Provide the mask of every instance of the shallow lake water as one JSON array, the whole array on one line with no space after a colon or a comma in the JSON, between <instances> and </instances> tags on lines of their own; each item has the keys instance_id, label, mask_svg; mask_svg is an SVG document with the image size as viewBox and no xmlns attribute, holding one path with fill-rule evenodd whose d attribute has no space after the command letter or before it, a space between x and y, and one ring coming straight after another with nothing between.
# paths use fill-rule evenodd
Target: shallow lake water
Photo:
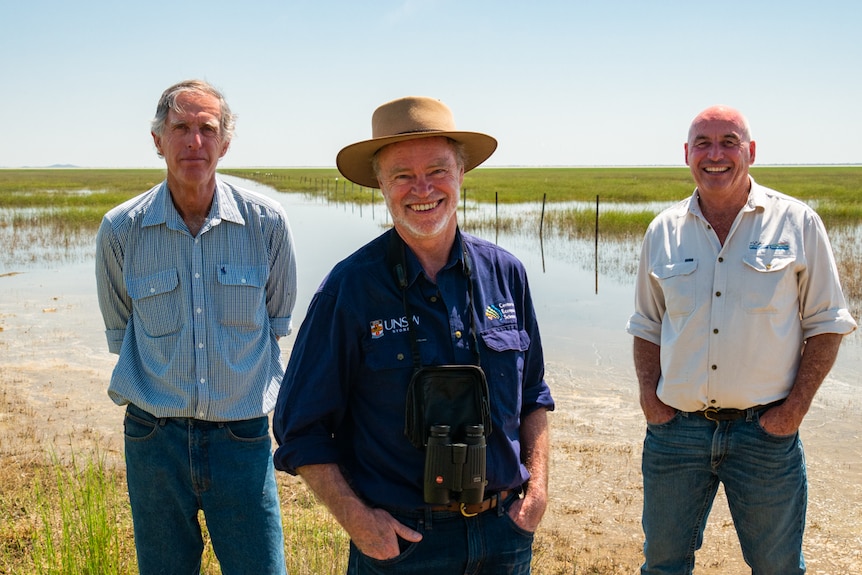
<instances>
[{"instance_id":1,"label":"shallow lake water","mask_svg":"<svg viewBox=\"0 0 862 575\"><path fill-rule=\"evenodd\" d=\"M549 369L563 381L573 378L595 384L618 399L632 400L636 409L636 385L631 357L631 338L623 329L633 306L633 289L638 250L636 243L601 241L596 252L594 240L575 240L547 237L541 242L533 213L518 233L479 233L517 255L526 265ZM298 330L311 296L332 266L363 244L380 234L390 223L382 201L363 206L332 203L298 194L287 194L247 180L224 178L279 200L288 213L297 252L299 287L293 327ZM16 236L14 252L7 230L0 229L5 251L0 257L0 297L7 302L32 292L50 290L80 299L80 305L92 307L93 313L81 327L81 338L96 351L104 349L104 337L96 303L92 252L93 234L45 242L44 233L35 227L30 236ZM850 396L859 390L862 371L862 341L857 332L846 337L837 363L830 376L831 384ZM281 340L287 352L292 344L293 336ZM51 315L32 319L39 323L52 321ZM474 217L468 208L466 219ZM521 209L506 205L505 210ZM598 260L599 276L594 269Z\"/></svg>"}]
</instances>

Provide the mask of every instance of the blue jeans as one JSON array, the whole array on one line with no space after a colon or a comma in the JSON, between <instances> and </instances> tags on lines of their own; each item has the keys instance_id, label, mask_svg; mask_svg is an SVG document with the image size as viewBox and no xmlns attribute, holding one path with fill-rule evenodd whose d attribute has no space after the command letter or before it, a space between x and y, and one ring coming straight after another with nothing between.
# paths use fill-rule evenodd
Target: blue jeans
<instances>
[{"instance_id":1,"label":"blue jeans","mask_svg":"<svg viewBox=\"0 0 862 575\"><path fill-rule=\"evenodd\" d=\"M734 421L714 422L682 411L666 424L648 426L643 450L644 504L643 516L645 562L640 572L645 575L690 575L693 569L695 551L701 547L704 529L719 483L723 484L743 555L754 575L789 575L805 573L802 544L807 504L807 478L802 444L797 433L791 436L775 436L766 432L759 424L760 410L748 409L746 417Z\"/></svg>"},{"instance_id":2,"label":"blue jeans","mask_svg":"<svg viewBox=\"0 0 862 575\"><path fill-rule=\"evenodd\" d=\"M392 512L395 519L423 534L423 539L417 543L402 541L402 553L397 557L386 560L375 560L364 555L351 543L347 575L424 575L430 573L443 573L449 575L529 575L532 556L533 534L518 527L506 512L518 494L513 494L498 507L472 517L465 517L457 512Z\"/></svg>"},{"instance_id":3,"label":"blue jeans","mask_svg":"<svg viewBox=\"0 0 862 575\"><path fill-rule=\"evenodd\" d=\"M159 574L196 575L200 572L203 542L197 511L203 510L214 550L224 575L253 573L286 575L281 517L272 461L268 419L264 417L244 421L220 423L181 418L157 418L133 405L128 405L124 423L127 479L132 512L139 571L142 575Z\"/></svg>"}]
</instances>

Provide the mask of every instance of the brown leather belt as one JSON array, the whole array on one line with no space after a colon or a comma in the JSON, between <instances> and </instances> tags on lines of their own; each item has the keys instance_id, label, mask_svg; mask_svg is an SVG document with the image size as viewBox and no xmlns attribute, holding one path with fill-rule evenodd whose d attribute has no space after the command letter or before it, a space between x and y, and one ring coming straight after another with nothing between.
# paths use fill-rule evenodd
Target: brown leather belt
<instances>
[{"instance_id":1,"label":"brown leather belt","mask_svg":"<svg viewBox=\"0 0 862 575\"><path fill-rule=\"evenodd\" d=\"M467 504L458 502L454 502L444 505L431 506L430 510L436 512L440 511L447 512L459 512L466 517L471 517L480 514L497 507L500 501L507 499L516 490L503 490L492 495L481 502L476 504Z\"/></svg>"},{"instance_id":2,"label":"brown leather belt","mask_svg":"<svg viewBox=\"0 0 862 575\"><path fill-rule=\"evenodd\" d=\"M765 410L783 403L785 399L782 399L768 404L755 406L746 409L724 408L713 408L711 407L701 411L691 412L692 414L708 420L717 422L724 421L734 421L746 417L749 410L756 412Z\"/></svg>"}]
</instances>

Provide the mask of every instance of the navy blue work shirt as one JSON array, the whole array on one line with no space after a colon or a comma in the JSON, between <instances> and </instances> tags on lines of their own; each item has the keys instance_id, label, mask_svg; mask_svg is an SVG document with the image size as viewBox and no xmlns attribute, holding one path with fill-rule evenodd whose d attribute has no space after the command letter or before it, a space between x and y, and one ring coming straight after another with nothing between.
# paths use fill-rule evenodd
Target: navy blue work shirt
<instances>
[{"instance_id":1,"label":"navy blue work shirt","mask_svg":"<svg viewBox=\"0 0 862 575\"><path fill-rule=\"evenodd\" d=\"M373 506L407 509L423 508L424 451L413 446L404 434L406 392L414 369L408 329L415 329L422 365L476 364L470 316L475 320L481 365L488 380L493 431L487 439L487 493L518 487L529 478L520 449L519 425L524 417L538 408L553 410L554 403L544 377L544 363L541 342L525 271L519 260L498 246L459 231L446 266L437 275L437 284L428 280L413 252L405 246L410 318L406 317L400 288L391 269L390 242L395 230L389 230L335 266L316 293L297 335L274 412L273 429L279 446L274 455L276 468L292 473L304 465L336 463L359 496ZM470 256L474 304L469 301L462 249Z\"/></svg>"}]
</instances>

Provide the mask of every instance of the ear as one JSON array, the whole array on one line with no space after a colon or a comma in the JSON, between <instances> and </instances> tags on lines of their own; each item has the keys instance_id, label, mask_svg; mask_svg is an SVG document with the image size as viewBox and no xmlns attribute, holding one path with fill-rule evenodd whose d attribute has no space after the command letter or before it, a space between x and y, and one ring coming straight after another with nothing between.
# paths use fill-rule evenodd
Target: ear
<instances>
[{"instance_id":1,"label":"ear","mask_svg":"<svg viewBox=\"0 0 862 575\"><path fill-rule=\"evenodd\" d=\"M159 155L163 155L161 147L161 141L160 137L155 134L156 133L151 132L151 136L153 137L154 144Z\"/></svg>"},{"instance_id":2,"label":"ear","mask_svg":"<svg viewBox=\"0 0 862 575\"><path fill-rule=\"evenodd\" d=\"M685 160L685 164L688 165L689 165L688 153L688 143L685 143L684 146Z\"/></svg>"},{"instance_id":3,"label":"ear","mask_svg":"<svg viewBox=\"0 0 862 575\"><path fill-rule=\"evenodd\" d=\"M749 165L754 164L755 160L756 152L756 145L755 141L750 141L749 144Z\"/></svg>"},{"instance_id":4,"label":"ear","mask_svg":"<svg viewBox=\"0 0 862 575\"><path fill-rule=\"evenodd\" d=\"M224 143L221 151L219 157L220 159L224 157L226 154L230 146L230 141L229 141L225 143Z\"/></svg>"}]
</instances>

